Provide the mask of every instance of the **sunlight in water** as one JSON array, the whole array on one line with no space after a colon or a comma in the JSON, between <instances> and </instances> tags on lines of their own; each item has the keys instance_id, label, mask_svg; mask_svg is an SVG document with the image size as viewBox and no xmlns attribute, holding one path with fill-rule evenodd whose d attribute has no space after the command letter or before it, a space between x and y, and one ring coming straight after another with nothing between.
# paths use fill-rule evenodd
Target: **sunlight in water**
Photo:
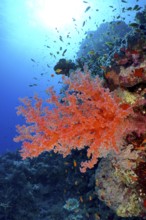
<instances>
[{"instance_id":1,"label":"sunlight in water","mask_svg":"<svg viewBox=\"0 0 146 220\"><path fill-rule=\"evenodd\" d=\"M42 25L46 27L58 27L60 28L66 25L68 25L72 22L72 18L79 19L82 15L84 11L83 10L83 4L81 0L28 0L27 3L27 5L30 10L31 16L36 25Z\"/></svg>"}]
</instances>

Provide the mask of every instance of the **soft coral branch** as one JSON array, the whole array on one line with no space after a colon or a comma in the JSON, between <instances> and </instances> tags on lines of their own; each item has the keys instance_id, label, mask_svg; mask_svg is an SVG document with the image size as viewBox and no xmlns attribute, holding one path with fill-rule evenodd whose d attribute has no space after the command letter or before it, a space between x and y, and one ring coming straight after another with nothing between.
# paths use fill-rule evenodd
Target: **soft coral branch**
<instances>
[{"instance_id":1,"label":"soft coral branch","mask_svg":"<svg viewBox=\"0 0 146 220\"><path fill-rule=\"evenodd\" d=\"M65 93L65 97L60 101L56 94L50 89L51 98L47 99L47 103L52 103L56 106L52 109L42 106L42 100L35 96L35 105L28 99L23 99L24 106L18 107L18 113L23 115L25 117L27 125L17 127L19 135L15 139L15 141L22 141L22 147L21 154L23 158L38 156L41 152L53 150L66 156L71 153L72 148L80 150L88 146L87 155L89 160L85 162L82 162L82 172L85 172L87 167L92 168L97 163L97 159L112 150L118 150L123 141L123 137L129 126L129 121L127 118L132 112L131 107L124 108L120 103L119 99L102 86L102 83L97 76L94 80L86 70L84 73L77 71L68 79L64 79L64 83L68 83L68 88Z\"/></svg>"}]
</instances>

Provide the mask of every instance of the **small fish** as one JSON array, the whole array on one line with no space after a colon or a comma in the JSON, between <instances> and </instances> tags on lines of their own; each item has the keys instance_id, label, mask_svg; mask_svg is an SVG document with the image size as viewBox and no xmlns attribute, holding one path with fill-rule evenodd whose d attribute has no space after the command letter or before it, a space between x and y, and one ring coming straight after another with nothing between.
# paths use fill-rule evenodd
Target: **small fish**
<instances>
[{"instance_id":1,"label":"small fish","mask_svg":"<svg viewBox=\"0 0 146 220\"><path fill-rule=\"evenodd\" d=\"M85 11L85 13L92 7L88 6Z\"/></svg>"},{"instance_id":2,"label":"small fish","mask_svg":"<svg viewBox=\"0 0 146 220\"><path fill-rule=\"evenodd\" d=\"M81 195L79 199L81 203L84 201L82 196Z\"/></svg>"},{"instance_id":3,"label":"small fish","mask_svg":"<svg viewBox=\"0 0 146 220\"><path fill-rule=\"evenodd\" d=\"M136 5L133 7L134 8L132 9L137 11L141 9L143 7L138 6L140 5Z\"/></svg>"},{"instance_id":4,"label":"small fish","mask_svg":"<svg viewBox=\"0 0 146 220\"><path fill-rule=\"evenodd\" d=\"M62 56L64 56L67 50L68 49L65 49L62 54Z\"/></svg>"},{"instance_id":5,"label":"small fish","mask_svg":"<svg viewBox=\"0 0 146 220\"><path fill-rule=\"evenodd\" d=\"M64 163L65 167L66 166L70 165L70 163L66 161Z\"/></svg>"},{"instance_id":6,"label":"small fish","mask_svg":"<svg viewBox=\"0 0 146 220\"><path fill-rule=\"evenodd\" d=\"M122 1L121 2L126 3L128 2L124 0L120 0Z\"/></svg>"},{"instance_id":7,"label":"small fish","mask_svg":"<svg viewBox=\"0 0 146 220\"><path fill-rule=\"evenodd\" d=\"M139 29L135 29L135 30L137 33L141 33L143 32Z\"/></svg>"},{"instance_id":8,"label":"small fish","mask_svg":"<svg viewBox=\"0 0 146 220\"><path fill-rule=\"evenodd\" d=\"M74 184L77 186L78 185L78 181L76 180Z\"/></svg>"},{"instance_id":9,"label":"small fish","mask_svg":"<svg viewBox=\"0 0 146 220\"><path fill-rule=\"evenodd\" d=\"M125 11L125 7L123 7L122 10L123 14Z\"/></svg>"},{"instance_id":10,"label":"small fish","mask_svg":"<svg viewBox=\"0 0 146 220\"><path fill-rule=\"evenodd\" d=\"M99 214L97 213L95 213L95 218L96 220L100 220L101 218Z\"/></svg>"},{"instance_id":11,"label":"small fish","mask_svg":"<svg viewBox=\"0 0 146 220\"><path fill-rule=\"evenodd\" d=\"M37 86L37 84L30 84L29 87Z\"/></svg>"},{"instance_id":12,"label":"small fish","mask_svg":"<svg viewBox=\"0 0 146 220\"><path fill-rule=\"evenodd\" d=\"M49 64L47 64L47 67L50 68Z\"/></svg>"},{"instance_id":13,"label":"small fish","mask_svg":"<svg viewBox=\"0 0 146 220\"><path fill-rule=\"evenodd\" d=\"M63 72L62 71L62 69L59 68L54 71L57 73Z\"/></svg>"},{"instance_id":14,"label":"small fish","mask_svg":"<svg viewBox=\"0 0 146 220\"><path fill-rule=\"evenodd\" d=\"M113 6L111 5L108 7L113 8Z\"/></svg>"},{"instance_id":15,"label":"small fish","mask_svg":"<svg viewBox=\"0 0 146 220\"><path fill-rule=\"evenodd\" d=\"M95 55L95 51L93 50L92 50L87 53L90 55Z\"/></svg>"},{"instance_id":16,"label":"small fish","mask_svg":"<svg viewBox=\"0 0 146 220\"><path fill-rule=\"evenodd\" d=\"M51 74L51 77L54 77L54 74Z\"/></svg>"},{"instance_id":17,"label":"small fish","mask_svg":"<svg viewBox=\"0 0 146 220\"><path fill-rule=\"evenodd\" d=\"M92 201L93 197L92 199L92 196L89 196L89 201Z\"/></svg>"},{"instance_id":18,"label":"small fish","mask_svg":"<svg viewBox=\"0 0 146 220\"><path fill-rule=\"evenodd\" d=\"M117 25L121 24L121 21L119 21L118 20Z\"/></svg>"},{"instance_id":19,"label":"small fish","mask_svg":"<svg viewBox=\"0 0 146 220\"><path fill-rule=\"evenodd\" d=\"M62 47L60 47L60 50L62 50Z\"/></svg>"},{"instance_id":20,"label":"small fish","mask_svg":"<svg viewBox=\"0 0 146 220\"><path fill-rule=\"evenodd\" d=\"M35 60L31 58L32 63L33 62L37 62Z\"/></svg>"},{"instance_id":21,"label":"small fish","mask_svg":"<svg viewBox=\"0 0 146 220\"><path fill-rule=\"evenodd\" d=\"M47 48L50 48L50 46L46 45Z\"/></svg>"},{"instance_id":22,"label":"small fish","mask_svg":"<svg viewBox=\"0 0 146 220\"><path fill-rule=\"evenodd\" d=\"M111 42L106 42L105 44L110 47L112 47L114 44Z\"/></svg>"},{"instance_id":23,"label":"small fish","mask_svg":"<svg viewBox=\"0 0 146 220\"><path fill-rule=\"evenodd\" d=\"M73 160L73 166L76 167L77 167L77 163L76 160Z\"/></svg>"},{"instance_id":24,"label":"small fish","mask_svg":"<svg viewBox=\"0 0 146 220\"><path fill-rule=\"evenodd\" d=\"M76 21L76 19L74 18L71 19L74 21Z\"/></svg>"},{"instance_id":25,"label":"small fish","mask_svg":"<svg viewBox=\"0 0 146 220\"><path fill-rule=\"evenodd\" d=\"M132 10L132 7L129 7L125 9L128 11Z\"/></svg>"},{"instance_id":26,"label":"small fish","mask_svg":"<svg viewBox=\"0 0 146 220\"><path fill-rule=\"evenodd\" d=\"M83 1L83 3L89 3L87 1Z\"/></svg>"},{"instance_id":27,"label":"small fish","mask_svg":"<svg viewBox=\"0 0 146 220\"><path fill-rule=\"evenodd\" d=\"M134 28L138 28L139 26L139 24L135 23L130 23L129 26Z\"/></svg>"},{"instance_id":28,"label":"small fish","mask_svg":"<svg viewBox=\"0 0 146 220\"><path fill-rule=\"evenodd\" d=\"M120 16L121 15L117 16L117 19L121 18L120 17Z\"/></svg>"},{"instance_id":29,"label":"small fish","mask_svg":"<svg viewBox=\"0 0 146 220\"><path fill-rule=\"evenodd\" d=\"M99 9L96 9L96 11L99 11Z\"/></svg>"},{"instance_id":30,"label":"small fish","mask_svg":"<svg viewBox=\"0 0 146 220\"><path fill-rule=\"evenodd\" d=\"M63 41L62 36L59 36L60 41L64 42Z\"/></svg>"},{"instance_id":31,"label":"small fish","mask_svg":"<svg viewBox=\"0 0 146 220\"><path fill-rule=\"evenodd\" d=\"M59 33L59 30L56 28L58 27L55 28L58 33Z\"/></svg>"},{"instance_id":32,"label":"small fish","mask_svg":"<svg viewBox=\"0 0 146 220\"><path fill-rule=\"evenodd\" d=\"M85 20L82 25L83 28L85 25Z\"/></svg>"}]
</instances>

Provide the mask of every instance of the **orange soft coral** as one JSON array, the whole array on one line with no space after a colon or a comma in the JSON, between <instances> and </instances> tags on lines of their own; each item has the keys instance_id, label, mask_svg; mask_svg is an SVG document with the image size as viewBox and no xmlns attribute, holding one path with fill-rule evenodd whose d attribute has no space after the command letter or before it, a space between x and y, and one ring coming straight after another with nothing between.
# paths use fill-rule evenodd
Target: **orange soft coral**
<instances>
[{"instance_id":1,"label":"orange soft coral","mask_svg":"<svg viewBox=\"0 0 146 220\"><path fill-rule=\"evenodd\" d=\"M88 146L87 153L88 161L82 162L81 167L82 165L81 171L85 172L87 168L91 168L96 164L99 157L104 156L111 150L118 150L122 142L123 137L129 126L127 118L132 111L130 107L123 107L115 96L102 86L102 84L98 77L93 79L87 71L83 73L76 71L68 80L64 79L64 82L68 84L68 88L65 93L65 97L60 101L56 94L50 89L51 98L45 101L48 103L48 107L42 107L42 100L35 96L35 105L27 98L23 99L24 106L18 107L18 113L23 115L25 117L27 125L19 126L17 127L19 134L15 139L15 141L23 141L21 153L23 158L37 156L44 151L51 151L58 152L66 156L71 153L72 148L80 150ZM50 103L53 103L54 107L49 109Z\"/></svg>"}]
</instances>

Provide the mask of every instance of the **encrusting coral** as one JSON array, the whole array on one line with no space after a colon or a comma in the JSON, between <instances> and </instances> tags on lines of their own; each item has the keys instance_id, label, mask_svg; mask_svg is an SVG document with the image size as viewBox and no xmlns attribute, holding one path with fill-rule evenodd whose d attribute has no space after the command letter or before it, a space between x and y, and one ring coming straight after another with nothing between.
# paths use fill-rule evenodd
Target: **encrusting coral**
<instances>
[{"instance_id":1,"label":"encrusting coral","mask_svg":"<svg viewBox=\"0 0 146 220\"><path fill-rule=\"evenodd\" d=\"M87 168L91 168L96 164L99 157L105 156L112 150L118 151L123 142L123 136L131 129L128 118L133 112L133 111L129 104L120 103L120 99L107 89L103 87L102 82L98 77L92 78L89 71L86 68L83 73L78 70L71 75L68 79L63 79L64 83L68 84L68 88L65 92L65 97L60 100L61 97L57 96L53 89L49 89L50 97L46 101L47 105L43 106L43 100L34 96L35 102L27 98L21 100L25 106L18 106L18 114L22 114L26 120L26 125L18 126L17 127L19 134L14 140L17 141L22 141L22 145L21 154L24 159L28 157L35 157L44 151L53 151L62 154L64 157L70 154L73 149L81 150L87 147L87 154L88 160L81 163L81 171L85 172Z\"/></svg>"}]
</instances>

